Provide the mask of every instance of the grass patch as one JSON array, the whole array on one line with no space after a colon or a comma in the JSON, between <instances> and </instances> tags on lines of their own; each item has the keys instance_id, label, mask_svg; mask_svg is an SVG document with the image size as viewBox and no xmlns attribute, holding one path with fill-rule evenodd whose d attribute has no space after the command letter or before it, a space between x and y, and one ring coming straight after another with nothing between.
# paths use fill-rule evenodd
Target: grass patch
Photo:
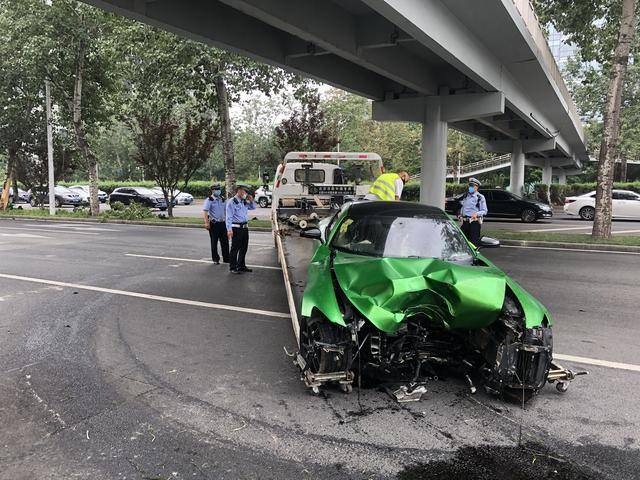
<instances>
[{"instance_id":1,"label":"grass patch","mask_svg":"<svg viewBox=\"0 0 640 480\"><path fill-rule=\"evenodd\" d=\"M571 243L601 245L617 245L640 246L640 236L629 236L615 235L608 239L603 240L594 238L590 234L562 233L558 233L552 232L548 233L540 232L517 232L497 229L495 230L483 230L483 235L492 237L503 240L520 240Z\"/></svg>"}]
</instances>

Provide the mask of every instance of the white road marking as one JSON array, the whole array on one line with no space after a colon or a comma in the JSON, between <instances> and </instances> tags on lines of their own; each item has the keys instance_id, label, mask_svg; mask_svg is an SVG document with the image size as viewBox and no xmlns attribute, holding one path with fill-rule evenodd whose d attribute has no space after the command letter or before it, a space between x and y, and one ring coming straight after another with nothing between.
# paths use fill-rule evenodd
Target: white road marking
<instances>
[{"instance_id":1,"label":"white road marking","mask_svg":"<svg viewBox=\"0 0 640 480\"><path fill-rule=\"evenodd\" d=\"M640 233L640 230L638 229L634 229L636 230L624 230L618 231L612 230L612 234L623 234L636 233Z\"/></svg>"},{"instance_id":2,"label":"white road marking","mask_svg":"<svg viewBox=\"0 0 640 480\"><path fill-rule=\"evenodd\" d=\"M559 231L582 230L588 230L592 229L592 226L585 226L579 227L571 226L573 227L550 228L543 228L524 230L514 230L515 232L524 233L530 233L549 232Z\"/></svg>"},{"instance_id":3,"label":"white road marking","mask_svg":"<svg viewBox=\"0 0 640 480\"><path fill-rule=\"evenodd\" d=\"M65 234L84 235L88 235L93 236L100 235L99 233L91 232L82 232L74 230L54 230L50 229L45 233L60 233ZM5 227L3 224L0 229L5 230L17 230L36 231L40 232L40 226L32 227Z\"/></svg>"},{"instance_id":4,"label":"white road marking","mask_svg":"<svg viewBox=\"0 0 640 480\"><path fill-rule=\"evenodd\" d=\"M108 232L116 232L120 230L115 229L96 227L92 226L92 224L87 224L83 225L79 224L44 224L24 224L25 227L46 228L53 228L68 229L86 231L92 231L101 232L99 231Z\"/></svg>"},{"instance_id":5,"label":"white road marking","mask_svg":"<svg viewBox=\"0 0 640 480\"><path fill-rule=\"evenodd\" d=\"M639 252L613 251L609 251L588 249L566 248L553 247L535 246L508 245L507 245L502 244L499 248L509 248L532 249L550 250L561 251L566 251L591 253L612 254L637 255L640 255Z\"/></svg>"},{"instance_id":6,"label":"white road marking","mask_svg":"<svg viewBox=\"0 0 640 480\"><path fill-rule=\"evenodd\" d=\"M29 238L42 238L46 239L51 238L51 237L40 235L24 233L17 233L13 234L9 233L0 233L0 236L5 237Z\"/></svg>"},{"instance_id":7,"label":"white road marking","mask_svg":"<svg viewBox=\"0 0 640 480\"><path fill-rule=\"evenodd\" d=\"M600 366L616 369L640 372L640 365L629 364L609 361L584 357L570 355L558 354L554 353L553 356L554 360L559 360L585 364L589 365Z\"/></svg>"},{"instance_id":8,"label":"white road marking","mask_svg":"<svg viewBox=\"0 0 640 480\"><path fill-rule=\"evenodd\" d=\"M141 258L154 259L173 261L185 262L202 263L210 264L214 263L210 260L198 259L191 259L171 257L136 254L126 253L125 256ZM255 265L247 265L248 267L253 268L260 268L265 269L280 270L280 267L273 266Z\"/></svg>"},{"instance_id":9,"label":"white road marking","mask_svg":"<svg viewBox=\"0 0 640 480\"><path fill-rule=\"evenodd\" d=\"M285 318L291 318L289 313L271 311L249 308L231 305L219 304L156 295L112 289L88 285L77 284L44 279L29 277L0 273L0 278L50 285L97 292L152 300L215 309L232 311L272 317Z\"/></svg>"}]
</instances>

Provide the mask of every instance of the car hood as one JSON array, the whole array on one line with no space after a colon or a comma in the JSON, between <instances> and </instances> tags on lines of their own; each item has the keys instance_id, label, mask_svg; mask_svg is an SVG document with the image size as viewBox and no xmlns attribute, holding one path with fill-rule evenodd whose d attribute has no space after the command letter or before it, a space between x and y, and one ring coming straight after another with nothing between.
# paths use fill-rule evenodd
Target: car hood
<instances>
[{"instance_id":1,"label":"car hood","mask_svg":"<svg viewBox=\"0 0 640 480\"><path fill-rule=\"evenodd\" d=\"M506 276L496 268L460 265L437 259L389 258L370 257L337 252L333 262L335 275L340 287L352 304L379 329L386 332L395 332L407 316L422 313L446 328L461 329L480 328L490 324L496 320L502 308L506 287Z\"/></svg>"}]
</instances>

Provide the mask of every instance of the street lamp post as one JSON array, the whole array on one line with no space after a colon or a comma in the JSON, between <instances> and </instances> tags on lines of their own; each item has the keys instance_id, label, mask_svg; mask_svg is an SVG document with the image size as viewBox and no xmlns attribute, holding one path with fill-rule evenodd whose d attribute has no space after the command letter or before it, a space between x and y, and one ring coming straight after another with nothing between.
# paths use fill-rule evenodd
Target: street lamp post
<instances>
[{"instance_id":1,"label":"street lamp post","mask_svg":"<svg viewBox=\"0 0 640 480\"><path fill-rule=\"evenodd\" d=\"M54 171L53 148L52 123L51 101L50 82L47 78L45 82L46 104L47 136L47 152L48 162L49 208L49 215L54 216L56 211L55 204L55 180Z\"/></svg>"}]
</instances>

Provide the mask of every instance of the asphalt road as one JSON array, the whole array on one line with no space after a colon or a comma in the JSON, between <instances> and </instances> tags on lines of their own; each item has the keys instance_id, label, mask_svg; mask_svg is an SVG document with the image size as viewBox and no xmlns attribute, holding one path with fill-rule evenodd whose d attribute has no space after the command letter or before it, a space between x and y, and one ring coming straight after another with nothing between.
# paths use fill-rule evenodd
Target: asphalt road
<instances>
[{"instance_id":1,"label":"asphalt road","mask_svg":"<svg viewBox=\"0 0 640 480\"><path fill-rule=\"evenodd\" d=\"M575 381L564 395L549 386L523 409L480 393L470 396L463 382L453 378L432 383L421 402L399 406L381 391L365 390L348 395L333 390L318 398L307 393L284 349L292 350L294 345L282 280L269 233L252 233L248 263L257 266L251 275L231 276L224 267L209 264L208 236L204 230L120 225L92 225L0 220L0 479L128 478L201 479L276 478L432 478L429 466L466 465L469 476L485 460L502 464L504 468L555 469L559 475L521 478L636 478L640 467L640 413L635 399L640 395L640 325L637 312L640 255L507 248L486 251L486 255L550 307L555 319L555 353L580 357L587 363L610 362L603 366L565 362L574 369L586 368L592 373ZM514 450L518 442L530 445L529 450Z\"/></svg>"}]
</instances>

